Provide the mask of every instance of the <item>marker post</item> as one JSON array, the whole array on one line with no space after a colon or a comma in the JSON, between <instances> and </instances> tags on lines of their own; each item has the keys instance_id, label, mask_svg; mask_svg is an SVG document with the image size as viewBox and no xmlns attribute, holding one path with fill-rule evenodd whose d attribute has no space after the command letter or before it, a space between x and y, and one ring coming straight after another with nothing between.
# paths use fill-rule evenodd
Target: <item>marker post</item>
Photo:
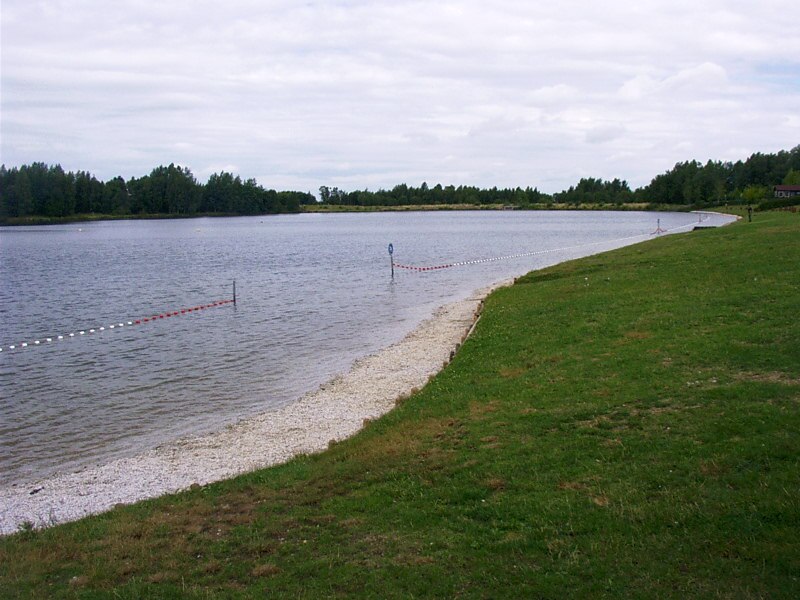
<instances>
[{"instance_id":1,"label":"marker post","mask_svg":"<svg viewBox=\"0 0 800 600\"><path fill-rule=\"evenodd\" d=\"M388 252L390 257L391 271L391 277L393 280L394 276L394 272L393 251L393 245L391 242L388 246Z\"/></svg>"}]
</instances>

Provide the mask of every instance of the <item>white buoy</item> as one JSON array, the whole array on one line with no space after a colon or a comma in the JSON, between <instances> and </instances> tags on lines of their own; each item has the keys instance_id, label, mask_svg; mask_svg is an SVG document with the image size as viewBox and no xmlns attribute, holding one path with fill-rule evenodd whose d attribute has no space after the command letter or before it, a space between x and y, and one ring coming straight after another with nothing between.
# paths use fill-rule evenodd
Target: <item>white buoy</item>
<instances>
[{"instance_id":1,"label":"white buoy","mask_svg":"<svg viewBox=\"0 0 800 600\"><path fill-rule=\"evenodd\" d=\"M28 346L28 344L26 343L22 343L21 345L23 348Z\"/></svg>"}]
</instances>

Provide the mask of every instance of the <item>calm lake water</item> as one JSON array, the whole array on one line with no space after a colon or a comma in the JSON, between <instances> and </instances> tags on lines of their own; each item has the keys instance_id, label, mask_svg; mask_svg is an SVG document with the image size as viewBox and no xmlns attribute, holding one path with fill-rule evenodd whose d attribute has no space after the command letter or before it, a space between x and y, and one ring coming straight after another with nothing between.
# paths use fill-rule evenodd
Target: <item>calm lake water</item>
<instances>
[{"instance_id":1,"label":"calm lake water","mask_svg":"<svg viewBox=\"0 0 800 600\"><path fill-rule=\"evenodd\" d=\"M288 404L338 373L346 371L354 360L399 340L440 305L457 300L486 285L554 263L647 239L657 226L670 229L697 223L698 215L631 212L508 212L385 213L83 223L63 226L0 228L0 484L29 480L139 452L183 435L215 430L242 417ZM397 263L435 265L546 250L544 254L426 272L396 271L392 280L387 245L392 242ZM118 324L229 298L235 278L238 302L132 326ZM726 217L712 216L705 224L727 222Z\"/></svg>"}]
</instances>

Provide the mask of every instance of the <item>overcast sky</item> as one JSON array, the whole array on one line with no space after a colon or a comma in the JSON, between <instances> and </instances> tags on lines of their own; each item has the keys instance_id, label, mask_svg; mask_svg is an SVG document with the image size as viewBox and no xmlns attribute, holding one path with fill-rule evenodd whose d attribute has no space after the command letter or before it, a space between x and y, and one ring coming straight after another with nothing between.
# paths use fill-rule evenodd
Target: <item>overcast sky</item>
<instances>
[{"instance_id":1,"label":"overcast sky","mask_svg":"<svg viewBox=\"0 0 800 600\"><path fill-rule=\"evenodd\" d=\"M346 190L390 188L399 183L537 187L544 192L561 191L586 176L627 179L634 189L683 160L738 160L757 152L774 152L800 145L800 3L796 0L470 1L441 2L334 0L328 2L125 0L2 0L1 159L9 167L41 161L91 173L101 178L141 176L172 162L188 167L201 182L222 169L256 180L265 187L316 192L321 184Z\"/></svg>"}]
</instances>

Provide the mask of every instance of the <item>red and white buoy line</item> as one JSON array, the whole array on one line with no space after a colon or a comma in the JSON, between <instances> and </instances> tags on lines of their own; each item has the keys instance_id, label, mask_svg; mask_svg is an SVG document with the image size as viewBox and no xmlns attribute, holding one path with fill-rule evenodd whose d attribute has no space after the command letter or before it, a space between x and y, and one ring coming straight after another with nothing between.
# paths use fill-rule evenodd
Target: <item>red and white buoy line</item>
<instances>
[{"instance_id":1,"label":"red and white buoy line","mask_svg":"<svg viewBox=\"0 0 800 600\"><path fill-rule=\"evenodd\" d=\"M66 334L42 338L28 342L24 342L0 347L0 352L5 352L49 344L82 336L95 334L108 330L112 330L139 325L163 319L174 317L207 309L235 303L233 299L227 299L213 302L211 303L173 311L166 312L151 316L133 320L124 321L103 326L78 330Z\"/></svg>"},{"instance_id":2,"label":"red and white buoy line","mask_svg":"<svg viewBox=\"0 0 800 600\"><path fill-rule=\"evenodd\" d=\"M661 229L659 224L658 230L650 234L642 234L609 240L588 243L553 249L535 251L497 257L451 263L433 266L417 266L400 264L394 261L393 267L418 272L439 270L456 267L486 263L497 261L542 255L550 253L568 251L597 245L614 243L641 238L648 238L661 233L667 233L694 226L694 222L689 224L667 229Z\"/></svg>"}]
</instances>

